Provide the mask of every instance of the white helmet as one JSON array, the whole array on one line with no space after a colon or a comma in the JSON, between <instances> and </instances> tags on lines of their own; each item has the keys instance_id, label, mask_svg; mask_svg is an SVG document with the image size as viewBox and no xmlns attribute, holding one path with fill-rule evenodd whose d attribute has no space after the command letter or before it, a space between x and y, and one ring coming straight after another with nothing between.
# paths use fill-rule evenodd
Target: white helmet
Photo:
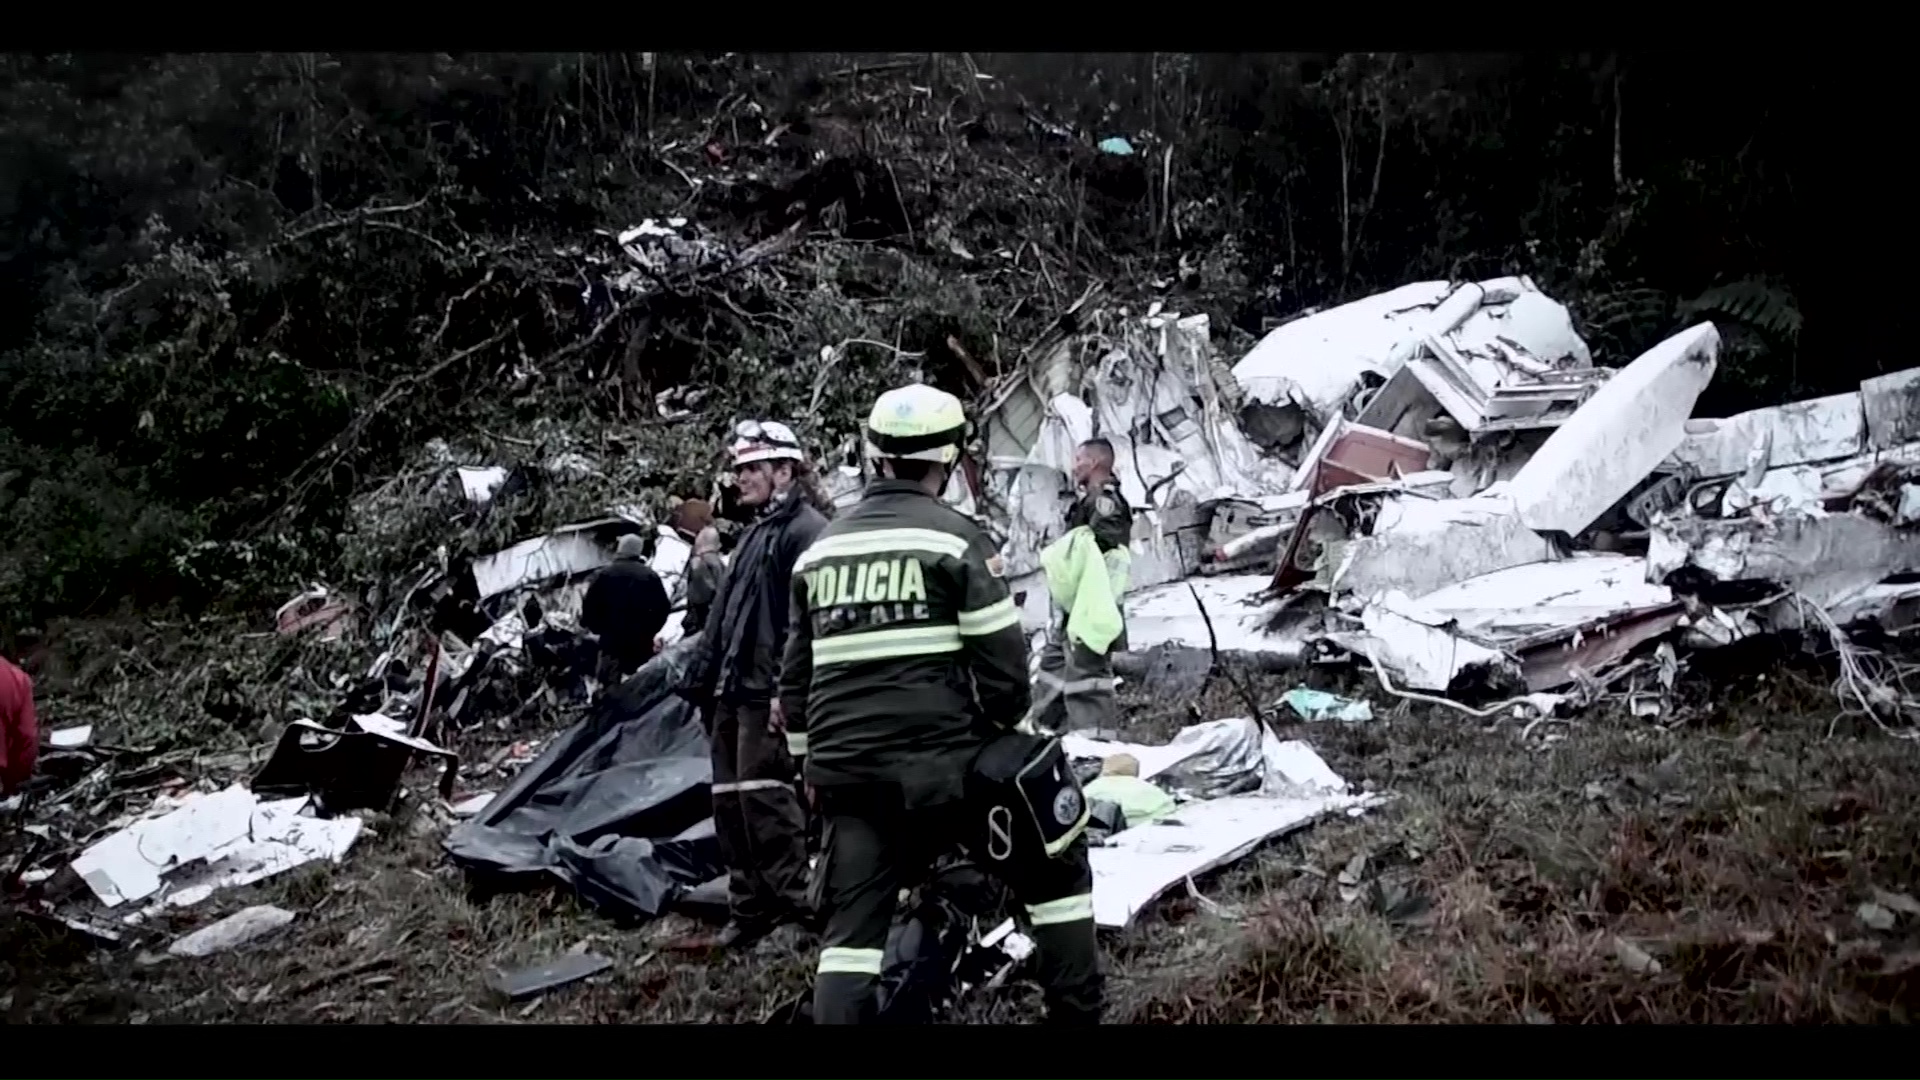
<instances>
[{"instance_id":1,"label":"white helmet","mask_svg":"<svg viewBox=\"0 0 1920 1080\"><path fill-rule=\"evenodd\" d=\"M745 420L736 425L730 452L734 467L761 461L782 460L805 462L806 456L796 436L787 425L773 421Z\"/></svg>"},{"instance_id":2,"label":"white helmet","mask_svg":"<svg viewBox=\"0 0 1920 1080\"><path fill-rule=\"evenodd\" d=\"M950 465L958 459L966 431L966 418L963 404L954 395L923 384L913 384L884 392L874 404L865 432L866 456L871 459L898 459L931 461Z\"/></svg>"}]
</instances>

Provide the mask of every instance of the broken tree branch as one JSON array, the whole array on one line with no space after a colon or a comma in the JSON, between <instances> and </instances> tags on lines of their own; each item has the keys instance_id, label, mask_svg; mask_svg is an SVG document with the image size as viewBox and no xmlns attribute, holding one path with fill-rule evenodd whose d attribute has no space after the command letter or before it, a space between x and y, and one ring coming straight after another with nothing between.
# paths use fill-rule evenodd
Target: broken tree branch
<instances>
[{"instance_id":1,"label":"broken tree branch","mask_svg":"<svg viewBox=\"0 0 1920 1080\"><path fill-rule=\"evenodd\" d=\"M1211 659L1210 673L1216 669L1241 696L1251 712L1251 718L1258 723L1265 723L1264 711L1249 688L1230 667L1224 664L1218 645L1217 635L1206 606L1193 582L1188 581L1187 586L1201 615L1208 634Z\"/></svg>"}]
</instances>

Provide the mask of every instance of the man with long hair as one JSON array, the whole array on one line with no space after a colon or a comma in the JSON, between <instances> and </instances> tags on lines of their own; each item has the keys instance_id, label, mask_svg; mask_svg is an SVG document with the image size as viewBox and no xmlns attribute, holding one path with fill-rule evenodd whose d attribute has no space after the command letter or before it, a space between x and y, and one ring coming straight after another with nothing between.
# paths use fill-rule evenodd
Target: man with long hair
<instances>
[{"instance_id":1,"label":"man with long hair","mask_svg":"<svg viewBox=\"0 0 1920 1080\"><path fill-rule=\"evenodd\" d=\"M712 787L716 832L730 875L730 921L715 943L722 948L747 947L783 924L808 922L805 814L794 786L798 767L778 731L776 691L789 620L790 577L795 561L827 524L808 488L806 455L791 429L782 423L750 420L738 425L730 450L740 502L757 515L736 545L730 566L713 597L700 642L680 692L703 710L712 742Z\"/></svg>"}]
</instances>

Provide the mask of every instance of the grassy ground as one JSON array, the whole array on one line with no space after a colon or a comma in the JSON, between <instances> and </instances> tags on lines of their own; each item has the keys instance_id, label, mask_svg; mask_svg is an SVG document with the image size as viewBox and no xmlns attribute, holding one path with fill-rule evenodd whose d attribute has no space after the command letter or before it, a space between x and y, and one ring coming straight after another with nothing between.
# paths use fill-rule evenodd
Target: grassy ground
<instances>
[{"instance_id":1,"label":"grassy ground","mask_svg":"<svg viewBox=\"0 0 1920 1080\"><path fill-rule=\"evenodd\" d=\"M1665 724L1604 711L1531 730L1377 699L1375 721L1352 725L1278 723L1282 736L1308 739L1344 777L1398 797L1364 818L1323 821L1200 883L1201 900L1176 892L1108 942L1112 1022L1906 1022L1920 985L1920 888L1915 744L1844 726L1829 739L1830 697L1791 672L1694 693ZM103 952L10 916L0 926L0 968L9 987L0 1011L12 1022L755 1021L806 987L810 953L773 942L746 958L712 959L667 947L693 927L683 918L622 930L554 891L473 901L437 845L445 826L428 818L379 822L345 862L220 895L163 929L179 933L253 903L277 903L301 914L277 939L221 957L153 962L164 939ZM504 1003L487 985L493 970L537 961L585 948L615 959L611 972L525 1005ZM1018 986L965 1004L961 1020L1025 1022L1037 1016L1037 992ZM1128 699L1131 738L1165 737L1183 719L1143 698ZM1199 707L1203 716L1244 714L1240 696L1218 686ZM1268 701L1287 685L1266 679L1253 689Z\"/></svg>"}]
</instances>

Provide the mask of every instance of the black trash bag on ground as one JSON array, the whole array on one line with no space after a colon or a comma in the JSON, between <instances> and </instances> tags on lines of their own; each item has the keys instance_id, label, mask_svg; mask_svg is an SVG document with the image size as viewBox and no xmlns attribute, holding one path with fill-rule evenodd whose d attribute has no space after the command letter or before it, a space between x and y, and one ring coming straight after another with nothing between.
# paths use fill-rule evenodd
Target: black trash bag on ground
<instances>
[{"instance_id":1,"label":"black trash bag on ground","mask_svg":"<svg viewBox=\"0 0 1920 1080\"><path fill-rule=\"evenodd\" d=\"M721 862L711 823L710 750L696 710L674 693L696 638L669 647L595 705L586 718L560 736L474 819L455 828L443 846L478 883L497 888L554 878L573 886L583 898L615 917L648 918L659 915L683 892L715 877Z\"/></svg>"}]
</instances>

